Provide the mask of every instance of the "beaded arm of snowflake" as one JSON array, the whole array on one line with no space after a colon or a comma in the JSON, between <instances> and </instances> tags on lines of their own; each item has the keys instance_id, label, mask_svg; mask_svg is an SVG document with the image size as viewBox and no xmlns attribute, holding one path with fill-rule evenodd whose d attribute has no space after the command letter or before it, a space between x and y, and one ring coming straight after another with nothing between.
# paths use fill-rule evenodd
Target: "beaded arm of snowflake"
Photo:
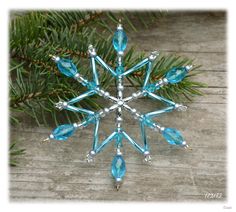
<instances>
[{"instance_id":1,"label":"beaded arm of snowflake","mask_svg":"<svg viewBox=\"0 0 236 212\"><path fill-rule=\"evenodd\" d=\"M187 109L187 107L173 102L153 93L161 87L169 83L174 84L183 80L183 79L192 67L191 66L179 67L175 67L170 70L163 79L158 80L155 84L149 84L149 78L151 73L153 61L159 56L157 51L152 52L149 56L128 70L124 70L123 61L124 50L126 49L127 43L127 36L123 29L121 24L119 24L113 38L113 46L117 53L117 65L114 70L108 65L97 55L95 50L91 44L88 49L90 57L93 75L93 81L89 81L80 75L76 67L71 60L66 59L62 59L56 56L52 57L56 64L60 72L68 77L73 78L79 82L84 86L88 88L87 92L66 102L61 101L56 103L56 107L61 110L64 109L85 114L86 116L85 120L80 123L68 124L58 126L46 140L52 139L57 140L66 140L71 136L72 136L76 129L82 129L90 124L94 124L94 137L92 147L87 156L87 161L92 162L95 155L102 151L107 145L113 141L115 141L116 153L112 162L111 169L111 173L115 180L115 185L118 190L126 171L126 167L124 159L121 152L121 148L123 140L127 140L137 151L144 155L144 161L149 163L151 159L149 151L149 147L146 136L146 126L161 133L167 142L172 145L177 145L186 148L188 147L181 134L178 130L171 128L166 128L153 121L153 118L161 114L174 110L183 111ZM123 78L136 71L146 65L146 73L142 88L128 97L123 98L123 92L124 88L123 83ZM122 109L129 111L135 119L139 121L142 138L143 142L143 146L139 145L135 140L128 135L122 127ZM85 109L73 106L73 104L89 96L95 95L95 93L111 101L113 104L108 108L95 112ZM166 103L167 108L143 114L128 105L129 102L144 96ZM96 62L100 65L114 76L117 82L117 96L115 97L103 90L100 86L98 75L96 68ZM100 119L112 111L116 111L116 129L104 140L100 144L98 134Z\"/></svg>"}]
</instances>

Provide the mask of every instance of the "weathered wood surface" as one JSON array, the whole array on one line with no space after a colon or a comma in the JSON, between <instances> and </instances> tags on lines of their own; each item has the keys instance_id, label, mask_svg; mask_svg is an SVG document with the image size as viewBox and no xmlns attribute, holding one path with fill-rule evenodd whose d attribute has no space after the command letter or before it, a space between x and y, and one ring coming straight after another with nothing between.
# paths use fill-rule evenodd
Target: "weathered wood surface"
<instances>
[{"instance_id":1,"label":"weathered wood surface","mask_svg":"<svg viewBox=\"0 0 236 212\"><path fill-rule=\"evenodd\" d=\"M195 78L208 84L210 88L204 88L205 96L196 98L193 103L188 103L188 112L173 112L162 117L160 121L164 126L175 127L183 132L186 139L193 150L189 151L172 147L167 144L157 132L148 131L148 138L151 146L152 160L151 166L142 163L143 157L132 148L128 143L124 143L124 155L127 165L127 171L123 186L118 192L114 189L110 171L110 166L114 151L113 146L109 145L103 152L96 157L96 162L93 166L85 163L85 155L91 147L93 130L91 126L77 133L67 142L54 142L43 144L39 142L49 134L51 129L47 128L23 126L11 129L11 139L19 142L21 147L27 148L27 154L19 159L20 165L10 169L10 197L11 201L80 200L150 201L224 201L227 197L226 182L227 178L226 161L226 97L227 91L226 74L225 13L190 13L178 12L169 14L162 23L158 23L151 29L145 30L141 33L129 35L131 42L137 44L137 49L149 51L155 49L187 56L191 58L196 58L196 63L202 64L203 73ZM104 120L101 127L101 139L109 134L114 128L113 114ZM135 138L139 138L136 121L126 115L125 120L125 129ZM140 100L134 104L141 111L150 111L156 107L152 100L144 101ZM205 193L221 193L223 197L210 199L205 198Z\"/></svg>"}]
</instances>

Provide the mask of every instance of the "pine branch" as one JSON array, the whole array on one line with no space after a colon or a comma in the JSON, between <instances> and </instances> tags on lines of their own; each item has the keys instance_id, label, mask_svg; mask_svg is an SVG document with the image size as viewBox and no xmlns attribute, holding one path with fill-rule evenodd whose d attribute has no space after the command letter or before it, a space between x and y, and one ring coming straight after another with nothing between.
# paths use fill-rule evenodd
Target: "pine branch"
<instances>
[{"instance_id":1,"label":"pine branch","mask_svg":"<svg viewBox=\"0 0 236 212\"><path fill-rule=\"evenodd\" d=\"M11 144L9 150L9 154L10 158L9 165L12 166L17 166L19 162L17 161L17 157L25 154L25 149L20 148L22 149L20 149L16 147L16 142L15 142Z\"/></svg>"}]
</instances>

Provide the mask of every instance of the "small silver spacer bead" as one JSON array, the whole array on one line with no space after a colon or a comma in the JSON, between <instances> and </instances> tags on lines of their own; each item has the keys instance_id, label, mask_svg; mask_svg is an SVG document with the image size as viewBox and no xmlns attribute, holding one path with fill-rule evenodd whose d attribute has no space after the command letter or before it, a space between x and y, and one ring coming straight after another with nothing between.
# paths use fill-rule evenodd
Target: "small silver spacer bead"
<instances>
[{"instance_id":1,"label":"small silver spacer bead","mask_svg":"<svg viewBox=\"0 0 236 212\"><path fill-rule=\"evenodd\" d=\"M67 107L68 105L68 103L67 102L63 102L63 107Z\"/></svg>"},{"instance_id":2,"label":"small silver spacer bead","mask_svg":"<svg viewBox=\"0 0 236 212\"><path fill-rule=\"evenodd\" d=\"M118 85L117 89L120 91L123 91L124 90L124 86L122 85Z\"/></svg>"},{"instance_id":3,"label":"small silver spacer bead","mask_svg":"<svg viewBox=\"0 0 236 212\"><path fill-rule=\"evenodd\" d=\"M78 79L80 76L79 72L78 74L77 72L74 76L74 78Z\"/></svg>"},{"instance_id":4,"label":"small silver spacer bead","mask_svg":"<svg viewBox=\"0 0 236 212\"><path fill-rule=\"evenodd\" d=\"M109 92L105 92L103 96L105 97L103 98L107 98L105 99L109 98L110 94Z\"/></svg>"},{"instance_id":5,"label":"small silver spacer bead","mask_svg":"<svg viewBox=\"0 0 236 212\"><path fill-rule=\"evenodd\" d=\"M119 51L117 54L119 55L117 56L123 57L124 53L123 51Z\"/></svg>"},{"instance_id":6,"label":"small silver spacer bead","mask_svg":"<svg viewBox=\"0 0 236 212\"><path fill-rule=\"evenodd\" d=\"M177 111L186 111L187 110L187 106L186 106L179 104L175 104L175 107Z\"/></svg>"},{"instance_id":7,"label":"small silver spacer bead","mask_svg":"<svg viewBox=\"0 0 236 212\"><path fill-rule=\"evenodd\" d=\"M163 85L167 85L168 84L168 80L165 78L163 78L162 81L163 81Z\"/></svg>"},{"instance_id":8,"label":"small silver spacer bead","mask_svg":"<svg viewBox=\"0 0 236 212\"><path fill-rule=\"evenodd\" d=\"M118 100L117 104L120 106L122 106L124 103L124 101L122 100Z\"/></svg>"},{"instance_id":9,"label":"small silver spacer bead","mask_svg":"<svg viewBox=\"0 0 236 212\"><path fill-rule=\"evenodd\" d=\"M135 100L138 96L137 93L133 93L132 96Z\"/></svg>"},{"instance_id":10,"label":"small silver spacer bead","mask_svg":"<svg viewBox=\"0 0 236 212\"><path fill-rule=\"evenodd\" d=\"M116 152L117 155L122 155L122 153L119 147L118 149L117 147Z\"/></svg>"},{"instance_id":11,"label":"small silver spacer bead","mask_svg":"<svg viewBox=\"0 0 236 212\"><path fill-rule=\"evenodd\" d=\"M193 65L189 65L185 66L186 70L188 71L193 68Z\"/></svg>"},{"instance_id":12,"label":"small silver spacer bead","mask_svg":"<svg viewBox=\"0 0 236 212\"><path fill-rule=\"evenodd\" d=\"M94 45L89 45L88 50L88 51L90 55L90 56L95 57L97 55L94 47L92 46Z\"/></svg>"},{"instance_id":13,"label":"small silver spacer bead","mask_svg":"<svg viewBox=\"0 0 236 212\"><path fill-rule=\"evenodd\" d=\"M131 108L131 113L134 114L136 114L137 111L134 107L132 110Z\"/></svg>"},{"instance_id":14,"label":"small silver spacer bead","mask_svg":"<svg viewBox=\"0 0 236 212\"><path fill-rule=\"evenodd\" d=\"M159 128L160 132L163 132L165 129L165 127L161 127Z\"/></svg>"},{"instance_id":15,"label":"small silver spacer bead","mask_svg":"<svg viewBox=\"0 0 236 212\"><path fill-rule=\"evenodd\" d=\"M151 60L151 62L155 60L159 54L158 51L153 51L149 56L148 58L150 62Z\"/></svg>"},{"instance_id":16,"label":"small silver spacer bead","mask_svg":"<svg viewBox=\"0 0 236 212\"><path fill-rule=\"evenodd\" d=\"M117 28L117 30L123 30L123 27L121 23L118 23Z\"/></svg>"},{"instance_id":17,"label":"small silver spacer bead","mask_svg":"<svg viewBox=\"0 0 236 212\"><path fill-rule=\"evenodd\" d=\"M50 139L54 139L54 135L52 134L50 134L49 137Z\"/></svg>"},{"instance_id":18,"label":"small silver spacer bead","mask_svg":"<svg viewBox=\"0 0 236 212\"><path fill-rule=\"evenodd\" d=\"M123 119L122 117L117 117L116 119L117 123L122 123Z\"/></svg>"},{"instance_id":19,"label":"small silver spacer bead","mask_svg":"<svg viewBox=\"0 0 236 212\"><path fill-rule=\"evenodd\" d=\"M105 108L102 110L106 113L109 113L110 112L109 108Z\"/></svg>"},{"instance_id":20,"label":"small silver spacer bead","mask_svg":"<svg viewBox=\"0 0 236 212\"><path fill-rule=\"evenodd\" d=\"M86 159L88 163L90 163L94 162L94 158L96 154L95 151L92 150L87 154Z\"/></svg>"},{"instance_id":21,"label":"small silver spacer bead","mask_svg":"<svg viewBox=\"0 0 236 212\"><path fill-rule=\"evenodd\" d=\"M77 128L78 126L78 124L77 123L73 123L73 127Z\"/></svg>"},{"instance_id":22,"label":"small silver spacer bead","mask_svg":"<svg viewBox=\"0 0 236 212\"><path fill-rule=\"evenodd\" d=\"M95 156L96 154L94 150L92 150L88 153L92 156Z\"/></svg>"},{"instance_id":23,"label":"small silver spacer bead","mask_svg":"<svg viewBox=\"0 0 236 212\"><path fill-rule=\"evenodd\" d=\"M144 163L151 163L151 159L150 152L149 151L145 151L144 154L144 161L143 159Z\"/></svg>"},{"instance_id":24,"label":"small silver spacer bead","mask_svg":"<svg viewBox=\"0 0 236 212\"><path fill-rule=\"evenodd\" d=\"M60 57L56 56L52 56L52 60L56 62L58 62L60 59Z\"/></svg>"},{"instance_id":25,"label":"small silver spacer bead","mask_svg":"<svg viewBox=\"0 0 236 212\"><path fill-rule=\"evenodd\" d=\"M59 109L60 110L64 109L65 108L64 103L65 102L60 101L57 103L55 103L55 107Z\"/></svg>"}]
</instances>

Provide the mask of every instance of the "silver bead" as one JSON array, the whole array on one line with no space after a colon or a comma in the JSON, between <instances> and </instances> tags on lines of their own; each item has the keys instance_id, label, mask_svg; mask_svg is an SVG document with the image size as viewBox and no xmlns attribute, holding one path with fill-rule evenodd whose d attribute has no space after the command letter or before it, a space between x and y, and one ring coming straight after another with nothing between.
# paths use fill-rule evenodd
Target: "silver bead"
<instances>
[{"instance_id":1,"label":"silver bead","mask_svg":"<svg viewBox=\"0 0 236 212\"><path fill-rule=\"evenodd\" d=\"M78 74L77 72L74 76L75 78L79 78L80 76L79 72Z\"/></svg>"},{"instance_id":2,"label":"silver bead","mask_svg":"<svg viewBox=\"0 0 236 212\"><path fill-rule=\"evenodd\" d=\"M77 123L73 123L73 127L76 128L78 127L78 124Z\"/></svg>"},{"instance_id":3,"label":"silver bead","mask_svg":"<svg viewBox=\"0 0 236 212\"><path fill-rule=\"evenodd\" d=\"M162 132L165 130L165 127L161 127L159 128L161 133Z\"/></svg>"},{"instance_id":4,"label":"silver bead","mask_svg":"<svg viewBox=\"0 0 236 212\"><path fill-rule=\"evenodd\" d=\"M117 117L116 119L117 123L122 123L123 119L122 117Z\"/></svg>"},{"instance_id":5,"label":"silver bead","mask_svg":"<svg viewBox=\"0 0 236 212\"><path fill-rule=\"evenodd\" d=\"M63 106L64 108L68 106L68 103L67 102L63 102Z\"/></svg>"},{"instance_id":6,"label":"silver bead","mask_svg":"<svg viewBox=\"0 0 236 212\"><path fill-rule=\"evenodd\" d=\"M105 99L109 98L110 94L109 92L105 92L103 96L105 97L103 98L107 98Z\"/></svg>"},{"instance_id":7,"label":"silver bead","mask_svg":"<svg viewBox=\"0 0 236 212\"><path fill-rule=\"evenodd\" d=\"M187 106L186 106L179 104L175 104L175 107L177 111L186 111L187 110Z\"/></svg>"},{"instance_id":8,"label":"silver bead","mask_svg":"<svg viewBox=\"0 0 236 212\"><path fill-rule=\"evenodd\" d=\"M87 154L86 159L88 163L90 163L94 162L94 158L96 154L95 151L92 150Z\"/></svg>"},{"instance_id":9,"label":"silver bead","mask_svg":"<svg viewBox=\"0 0 236 212\"><path fill-rule=\"evenodd\" d=\"M117 104L120 106L122 106L124 103L124 101L122 100L118 100Z\"/></svg>"},{"instance_id":10,"label":"silver bead","mask_svg":"<svg viewBox=\"0 0 236 212\"><path fill-rule=\"evenodd\" d=\"M56 62L58 62L60 59L60 57L56 56L52 56L52 60Z\"/></svg>"},{"instance_id":11,"label":"silver bead","mask_svg":"<svg viewBox=\"0 0 236 212\"><path fill-rule=\"evenodd\" d=\"M187 71L188 71L194 67L192 65L188 65L186 66L185 67Z\"/></svg>"},{"instance_id":12,"label":"silver bead","mask_svg":"<svg viewBox=\"0 0 236 212\"><path fill-rule=\"evenodd\" d=\"M163 81L163 85L167 85L168 84L168 80L165 78L163 78L162 81Z\"/></svg>"},{"instance_id":13,"label":"silver bead","mask_svg":"<svg viewBox=\"0 0 236 212\"><path fill-rule=\"evenodd\" d=\"M151 62L155 60L159 54L158 51L153 51L149 56L148 58L150 62L151 60Z\"/></svg>"},{"instance_id":14,"label":"silver bead","mask_svg":"<svg viewBox=\"0 0 236 212\"><path fill-rule=\"evenodd\" d=\"M116 152L117 155L122 155L122 153L119 147L118 149L117 147Z\"/></svg>"},{"instance_id":15,"label":"silver bead","mask_svg":"<svg viewBox=\"0 0 236 212\"><path fill-rule=\"evenodd\" d=\"M120 84L120 86L119 84L117 88L119 91L123 91L124 90L124 86Z\"/></svg>"},{"instance_id":16,"label":"silver bead","mask_svg":"<svg viewBox=\"0 0 236 212\"><path fill-rule=\"evenodd\" d=\"M109 108L105 108L102 110L106 113L109 113L110 112Z\"/></svg>"},{"instance_id":17,"label":"silver bead","mask_svg":"<svg viewBox=\"0 0 236 212\"><path fill-rule=\"evenodd\" d=\"M88 51L90 55L90 56L95 57L97 55L94 47L92 46L94 45L89 45L88 50Z\"/></svg>"},{"instance_id":18,"label":"silver bead","mask_svg":"<svg viewBox=\"0 0 236 212\"><path fill-rule=\"evenodd\" d=\"M137 95L137 94L138 93L133 93L132 96L135 100L138 96Z\"/></svg>"},{"instance_id":19,"label":"silver bead","mask_svg":"<svg viewBox=\"0 0 236 212\"><path fill-rule=\"evenodd\" d=\"M144 161L143 159L144 163L150 163L151 162L151 158L150 153L149 151L145 151L144 154Z\"/></svg>"},{"instance_id":20,"label":"silver bead","mask_svg":"<svg viewBox=\"0 0 236 212\"><path fill-rule=\"evenodd\" d=\"M62 101L59 101L59 102L55 104L55 107L59 109L60 110L64 109L67 105L67 103Z\"/></svg>"},{"instance_id":21,"label":"silver bead","mask_svg":"<svg viewBox=\"0 0 236 212\"><path fill-rule=\"evenodd\" d=\"M123 30L123 27L121 23L118 23L117 28L117 30Z\"/></svg>"},{"instance_id":22,"label":"silver bead","mask_svg":"<svg viewBox=\"0 0 236 212\"><path fill-rule=\"evenodd\" d=\"M123 51L119 51L118 54L118 56L122 57L124 54L124 52Z\"/></svg>"},{"instance_id":23,"label":"silver bead","mask_svg":"<svg viewBox=\"0 0 236 212\"><path fill-rule=\"evenodd\" d=\"M52 134L50 134L49 137L50 139L54 139L54 135Z\"/></svg>"},{"instance_id":24,"label":"silver bead","mask_svg":"<svg viewBox=\"0 0 236 212\"><path fill-rule=\"evenodd\" d=\"M134 108L132 110L131 108L131 113L134 114L138 111Z\"/></svg>"}]
</instances>

